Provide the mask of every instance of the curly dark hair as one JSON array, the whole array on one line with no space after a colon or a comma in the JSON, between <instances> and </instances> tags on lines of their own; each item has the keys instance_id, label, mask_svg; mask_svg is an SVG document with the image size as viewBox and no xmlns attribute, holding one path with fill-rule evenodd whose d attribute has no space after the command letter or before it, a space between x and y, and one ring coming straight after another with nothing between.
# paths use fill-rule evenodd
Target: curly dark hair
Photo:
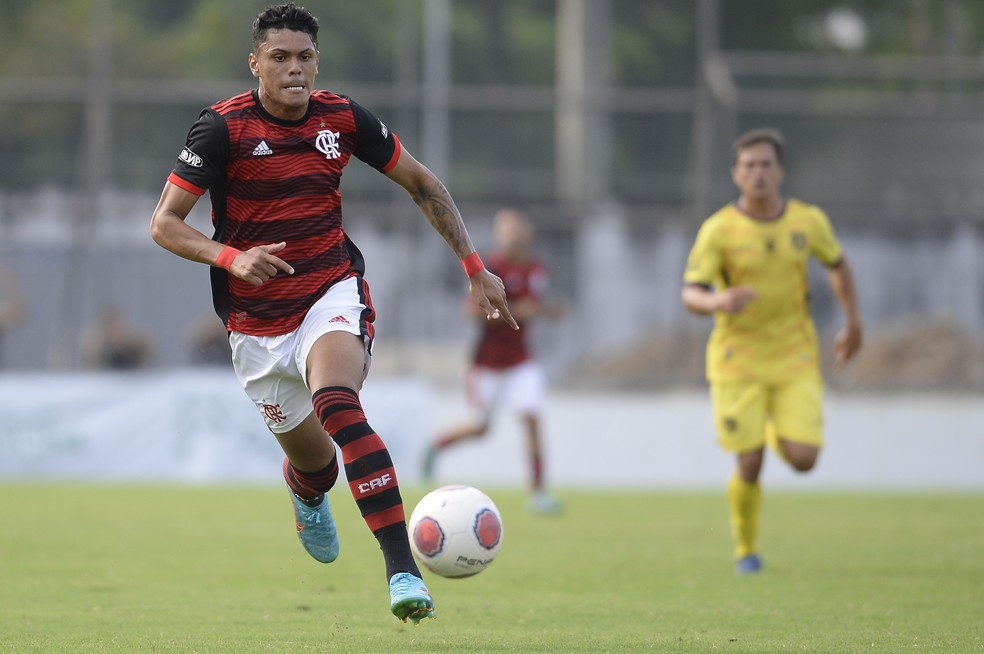
<instances>
[{"instance_id":1,"label":"curly dark hair","mask_svg":"<svg viewBox=\"0 0 984 654\"><path fill-rule=\"evenodd\" d=\"M252 41L254 50L263 42L269 30L288 30L302 32L308 34L316 48L318 43L319 21L309 10L291 3L285 4L269 6L258 14L253 23Z\"/></svg>"}]
</instances>

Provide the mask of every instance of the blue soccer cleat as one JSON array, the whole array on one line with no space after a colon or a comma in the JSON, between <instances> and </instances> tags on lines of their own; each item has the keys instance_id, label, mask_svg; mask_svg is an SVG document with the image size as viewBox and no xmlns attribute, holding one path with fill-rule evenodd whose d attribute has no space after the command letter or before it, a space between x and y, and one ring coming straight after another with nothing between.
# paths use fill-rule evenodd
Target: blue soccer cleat
<instances>
[{"instance_id":1,"label":"blue soccer cleat","mask_svg":"<svg viewBox=\"0 0 984 654\"><path fill-rule=\"evenodd\" d=\"M335 525L330 510L326 492L321 503L318 507L309 507L296 497L294 493L290 492L294 508L297 533L302 544L308 553L315 559L324 563L330 563L338 557L339 551L339 541Z\"/></svg>"},{"instance_id":2,"label":"blue soccer cleat","mask_svg":"<svg viewBox=\"0 0 984 654\"><path fill-rule=\"evenodd\" d=\"M529 505L532 512L543 515L555 515L560 513L562 509L562 505L560 501L544 490L538 490L531 496Z\"/></svg>"},{"instance_id":3,"label":"blue soccer cleat","mask_svg":"<svg viewBox=\"0 0 984 654\"><path fill-rule=\"evenodd\" d=\"M760 557L755 554L750 554L737 559L735 566L735 570L737 574L741 575L758 573L763 568L763 563Z\"/></svg>"},{"instance_id":4,"label":"blue soccer cleat","mask_svg":"<svg viewBox=\"0 0 984 654\"><path fill-rule=\"evenodd\" d=\"M417 625L422 619L436 617L434 603L422 579L410 573L402 572L394 574L390 580L389 585L391 600L391 610L393 614L404 622L410 620Z\"/></svg>"}]
</instances>

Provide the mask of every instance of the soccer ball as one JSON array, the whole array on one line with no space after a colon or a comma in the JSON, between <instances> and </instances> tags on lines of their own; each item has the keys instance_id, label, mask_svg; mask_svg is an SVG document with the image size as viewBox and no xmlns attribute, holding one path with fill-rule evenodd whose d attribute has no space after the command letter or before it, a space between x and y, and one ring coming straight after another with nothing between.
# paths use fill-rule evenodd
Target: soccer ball
<instances>
[{"instance_id":1,"label":"soccer ball","mask_svg":"<svg viewBox=\"0 0 984 654\"><path fill-rule=\"evenodd\" d=\"M456 578L471 576L479 573L490 565L499 552L503 531L501 516L494 502L484 493L472 486L452 485L439 488L425 495L413 510L408 525L412 550L420 562L432 572L443 577Z\"/></svg>"}]
</instances>

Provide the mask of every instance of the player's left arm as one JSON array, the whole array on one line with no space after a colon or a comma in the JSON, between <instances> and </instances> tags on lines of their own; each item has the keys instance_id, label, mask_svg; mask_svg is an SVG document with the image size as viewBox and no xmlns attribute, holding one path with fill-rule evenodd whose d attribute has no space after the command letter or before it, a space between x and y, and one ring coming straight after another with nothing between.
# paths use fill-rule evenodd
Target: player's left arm
<instances>
[{"instance_id":1,"label":"player's left arm","mask_svg":"<svg viewBox=\"0 0 984 654\"><path fill-rule=\"evenodd\" d=\"M857 353L861 346L862 338L862 324L857 302L856 289L852 269L844 254L826 214L818 208L814 207L813 237L811 241L811 253L826 266L828 278L832 289L842 309L845 325L837 334L834 341L835 369L839 368Z\"/></svg>"},{"instance_id":2,"label":"player's left arm","mask_svg":"<svg viewBox=\"0 0 984 654\"><path fill-rule=\"evenodd\" d=\"M368 163L404 188L433 227L444 239L462 262L468 274L470 296L486 315L488 319L504 319L514 330L519 328L507 305L504 286L500 278L490 272L481 264L459 211L445 186L432 172L410 155L397 138L374 114L354 101L348 100L356 128L356 145L353 152L358 158Z\"/></svg>"},{"instance_id":3,"label":"player's left arm","mask_svg":"<svg viewBox=\"0 0 984 654\"><path fill-rule=\"evenodd\" d=\"M728 314L738 314L745 310L748 305L757 299L758 294L754 287L746 286L733 286L727 287L717 283L721 280L724 266L722 254L722 246L719 242L718 232L719 222L708 220L702 224L687 259L681 300L685 308L693 314L704 316L720 312Z\"/></svg>"},{"instance_id":4,"label":"player's left arm","mask_svg":"<svg viewBox=\"0 0 984 654\"><path fill-rule=\"evenodd\" d=\"M839 302L843 312L845 324L835 337L834 345L835 361L835 368L839 368L859 351L862 343L862 325L857 303L856 290L852 269L846 258L842 256L837 263L827 268L827 274L832 289Z\"/></svg>"},{"instance_id":5,"label":"player's left arm","mask_svg":"<svg viewBox=\"0 0 984 654\"><path fill-rule=\"evenodd\" d=\"M412 156L405 148L401 148L396 164L384 174L404 188L435 230L440 234L459 258L463 259L476 252L461 216L449 192L437 176ZM504 286L500 278L483 268L469 275L469 293L490 319L502 318L515 330L518 326L507 305Z\"/></svg>"}]
</instances>

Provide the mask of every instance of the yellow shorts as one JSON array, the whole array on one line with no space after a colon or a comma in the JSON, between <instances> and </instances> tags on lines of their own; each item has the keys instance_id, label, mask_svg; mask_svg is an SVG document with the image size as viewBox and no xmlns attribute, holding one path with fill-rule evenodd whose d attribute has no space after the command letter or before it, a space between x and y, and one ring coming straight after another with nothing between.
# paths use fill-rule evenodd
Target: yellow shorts
<instances>
[{"instance_id":1,"label":"yellow shorts","mask_svg":"<svg viewBox=\"0 0 984 654\"><path fill-rule=\"evenodd\" d=\"M823 416L822 407L823 383L819 374L811 372L791 380L775 384L730 380L716 380L709 383L714 421L720 446L727 451L738 453L759 449L767 443L774 446L776 437L793 442L819 447L823 446Z\"/></svg>"}]
</instances>

